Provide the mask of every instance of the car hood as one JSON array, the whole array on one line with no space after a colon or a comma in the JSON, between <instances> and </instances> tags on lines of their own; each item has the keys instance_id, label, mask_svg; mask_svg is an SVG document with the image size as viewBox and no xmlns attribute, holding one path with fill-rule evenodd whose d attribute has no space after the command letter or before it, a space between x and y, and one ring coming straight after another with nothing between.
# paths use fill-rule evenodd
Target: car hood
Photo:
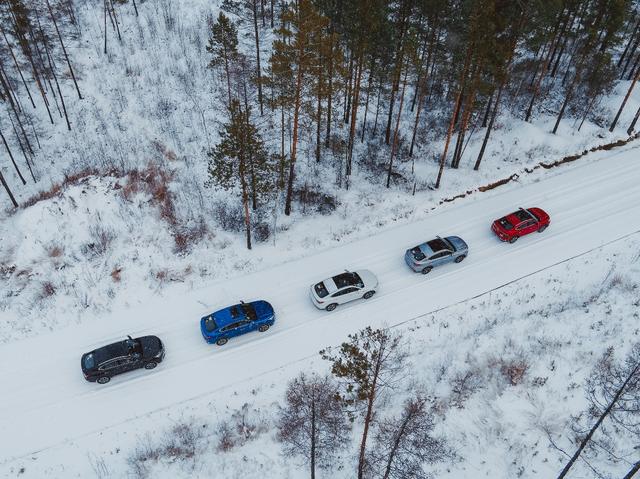
<instances>
[{"instance_id":1,"label":"car hood","mask_svg":"<svg viewBox=\"0 0 640 479\"><path fill-rule=\"evenodd\" d=\"M529 208L529 210L528 211L532 213L535 217L537 217L540 222L544 223L548 221L550 217L549 216L545 211L539 208Z\"/></svg>"},{"instance_id":2,"label":"car hood","mask_svg":"<svg viewBox=\"0 0 640 479\"><path fill-rule=\"evenodd\" d=\"M155 356L163 350L163 345L161 341L158 337L154 336L146 336L138 338L138 340L142 347L142 353L144 358L153 357Z\"/></svg>"},{"instance_id":3,"label":"car hood","mask_svg":"<svg viewBox=\"0 0 640 479\"><path fill-rule=\"evenodd\" d=\"M366 289L371 288L375 288L378 284L378 280L376 276L372 272L368 270L358 270L356 272L362 280L364 284Z\"/></svg>"},{"instance_id":4,"label":"car hood","mask_svg":"<svg viewBox=\"0 0 640 479\"><path fill-rule=\"evenodd\" d=\"M461 237L453 236L448 236L450 237L446 237L446 240L450 242L453 246L454 247L456 252L466 251L468 250L468 246L465 241L460 238Z\"/></svg>"}]
</instances>

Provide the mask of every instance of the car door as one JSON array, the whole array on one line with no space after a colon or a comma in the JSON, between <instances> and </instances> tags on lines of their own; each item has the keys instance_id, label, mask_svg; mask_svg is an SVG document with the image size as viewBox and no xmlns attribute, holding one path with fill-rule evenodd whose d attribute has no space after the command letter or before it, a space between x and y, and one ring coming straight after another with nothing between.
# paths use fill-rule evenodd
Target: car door
<instances>
[{"instance_id":1,"label":"car door","mask_svg":"<svg viewBox=\"0 0 640 479\"><path fill-rule=\"evenodd\" d=\"M231 324L221 329L221 337L229 338L237 336L239 333L239 326L241 322L239 321Z\"/></svg>"},{"instance_id":2,"label":"car door","mask_svg":"<svg viewBox=\"0 0 640 479\"><path fill-rule=\"evenodd\" d=\"M360 291L358 287L347 287L333 294L332 297L337 303L342 304L353 300L357 298L356 293Z\"/></svg>"},{"instance_id":3,"label":"car door","mask_svg":"<svg viewBox=\"0 0 640 479\"><path fill-rule=\"evenodd\" d=\"M99 369L100 375L110 376L114 376L121 373L121 368L122 364L120 358L116 358L105 362L100 365Z\"/></svg>"},{"instance_id":4,"label":"car door","mask_svg":"<svg viewBox=\"0 0 640 479\"><path fill-rule=\"evenodd\" d=\"M536 222L530 219L528 220L523 221L517 225L516 230L518 232L518 236L522 236L530 233L535 230Z\"/></svg>"},{"instance_id":5,"label":"car door","mask_svg":"<svg viewBox=\"0 0 640 479\"><path fill-rule=\"evenodd\" d=\"M451 252L449 251L441 251L429 257L429 265L432 266L437 266L441 264L446 263L451 257Z\"/></svg>"},{"instance_id":6,"label":"car door","mask_svg":"<svg viewBox=\"0 0 640 479\"><path fill-rule=\"evenodd\" d=\"M236 329L238 330L237 335L241 335L249 332L253 330L253 321L247 319L240 321L237 323L238 325Z\"/></svg>"}]
</instances>

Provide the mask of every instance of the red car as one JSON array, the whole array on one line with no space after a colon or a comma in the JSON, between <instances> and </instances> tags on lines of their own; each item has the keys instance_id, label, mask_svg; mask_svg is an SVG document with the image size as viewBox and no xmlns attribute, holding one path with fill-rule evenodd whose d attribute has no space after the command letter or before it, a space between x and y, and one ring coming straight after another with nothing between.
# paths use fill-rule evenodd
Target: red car
<instances>
[{"instance_id":1,"label":"red car","mask_svg":"<svg viewBox=\"0 0 640 479\"><path fill-rule=\"evenodd\" d=\"M546 212L539 208L531 208L527 209L521 208L519 210L494 221L492 225L492 229L499 239L513 244L518 238L536 231L540 233L544 231L548 226L550 222L550 217Z\"/></svg>"}]
</instances>

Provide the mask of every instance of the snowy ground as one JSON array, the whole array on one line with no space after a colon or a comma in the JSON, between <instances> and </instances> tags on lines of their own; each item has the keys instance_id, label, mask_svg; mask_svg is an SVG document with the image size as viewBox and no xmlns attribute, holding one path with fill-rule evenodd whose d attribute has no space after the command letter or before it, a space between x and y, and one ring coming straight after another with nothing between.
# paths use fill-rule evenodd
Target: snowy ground
<instances>
[{"instance_id":1,"label":"snowy ground","mask_svg":"<svg viewBox=\"0 0 640 479\"><path fill-rule=\"evenodd\" d=\"M3 345L0 350L0 382L4 385L0 405L2 472L10 477L123 477L132 472L127 461L148 434L150 446L183 420L207 425L196 456L188 461L147 462L153 477L208 477L217 472L222 477L305 477L306 471L278 455L269 421L287 380L302 369L326 369L316 352L323 347L341 342L349 333L367 325L398 327L412 340L413 377L442 401L442 428L460 455L461 461L441 467L436 477L548 477L559 469L563 457L549 446L547 432L560 445L571 450L567 419L584 408L582 381L600 352L609 346L637 341L640 238L636 218L640 217L640 171L637 148L629 147L624 152L595 154L591 160L542 176L528 185L514 185L487 195L477 195L427 214L425 219L386 230L370 237L244 276L195 289L165 289L164 296L137 308L119 308L99 319ZM82 352L126 334L157 333L166 343L167 359L156 371L131 373L101 388L84 382L77 363ZM234 300L265 297L276 307L277 323L268 333L238 338L221 349L203 343L196 324L200 315ZM329 314L313 309L305 290L313 281L345 268L371 268L380 278L381 290L370 302L349 305ZM404 249L436 234L460 234L470 245L470 257L460 265L448 265L425 277L410 273L401 259ZM514 245L501 244L488 229L491 220L518 205L544 207L552 216L552 226L543 234L522 239ZM246 402L262 427L256 439L225 454L215 449L218 424ZM465 370L473 370L480 384L460 409L452 405L450 381ZM501 361L524 360L529 365L524 382L512 387L500 372ZM346 452L344 469L333 473L337 477L352 478L352 456Z\"/></svg>"}]
</instances>

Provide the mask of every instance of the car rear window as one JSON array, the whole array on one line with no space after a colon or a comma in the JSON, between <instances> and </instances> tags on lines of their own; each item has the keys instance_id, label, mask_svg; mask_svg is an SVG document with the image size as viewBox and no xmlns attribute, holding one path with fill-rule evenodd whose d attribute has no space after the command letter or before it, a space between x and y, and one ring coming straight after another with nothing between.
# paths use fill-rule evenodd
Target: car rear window
<instances>
[{"instance_id":1,"label":"car rear window","mask_svg":"<svg viewBox=\"0 0 640 479\"><path fill-rule=\"evenodd\" d=\"M323 282L320 282L314 286L314 289L316 293L320 298L325 298L328 294L328 292Z\"/></svg>"},{"instance_id":2,"label":"car rear window","mask_svg":"<svg viewBox=\"0 0 640 479\"><path fill-rule=\"evenodd\" d=\"M209 332L211 332L217 329L218 329L218 327L213 317L214 316L209 316L207 317L206 317L204 322L205 330Z\"/></svg>"},{"instance_id":3,"label":"car rear window","mask_svg":"<svg viewBox=\"0 0 640 479\"><path fill-rule=\"evenodd\" d=\"M421 247L416 247L411 250L412 255L416 261L422 261L426 257L425 255L420 248Z\"/></svg>"},{"instance_id":4,"label":"car rear window","mask_svg":"<svg viewBox=\"0 0 640 479\"><path fill-rule=\"evenodd\" d=\"M88 370L94 368L96 364L95 363L95 359L92 353L88 354L84 357L84 368Z\"/></svg>"}]
</instances>

